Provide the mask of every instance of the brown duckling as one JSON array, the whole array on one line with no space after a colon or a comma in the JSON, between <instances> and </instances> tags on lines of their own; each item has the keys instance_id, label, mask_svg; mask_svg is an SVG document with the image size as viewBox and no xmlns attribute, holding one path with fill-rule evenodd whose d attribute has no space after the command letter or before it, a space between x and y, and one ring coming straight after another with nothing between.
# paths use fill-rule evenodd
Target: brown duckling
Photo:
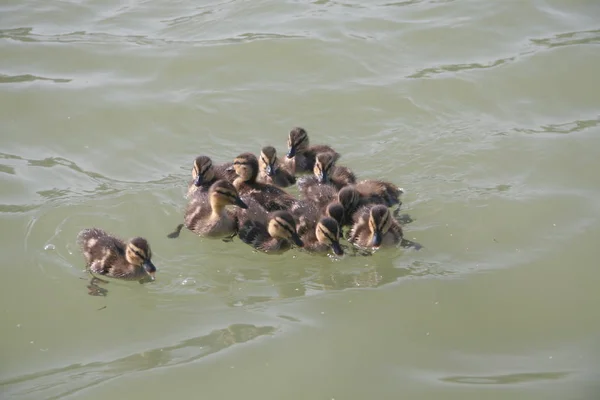
<instances>
[{"instance_id":1,"label":"brown duckling","mask_svg":"<svg viewBox=\"0 0 600 400\"><path fill-rule=\"evenodd\" d=\"M290 132L288 138L288 151L284 162L293 174L306 173L312 172L314 167L316 155L319 153L327 152L332 153L335 160L340 159L340 154L327 145L309 145L309 139L306 130L300 127L295 127Z\"/></svg>"},{"instance_id":2,"label":"brown duckling","mask_svg":"<svg viewBox=\"0 0 600 400\"><path fill-rule=\"evenodd\" d=\"M327 204L337 199L338 195L338 190L332 185L328 185L310 184L303 186L301 191L302 197L301 202L306 202L315 205L319 210L327 206ZM311 176L310 178L315 178ZM298 180L302 181L303 179Z\"/></svg>"},{"instance_id":3,"label":"brown duckling","mask_svg":"<svg viewBox=\"0 0 600 400\"><path fill-rule=\"evenodd\" d=\"M262 148L260 156L258 160L259 162L259 173L257 179L258 182L274 185L281 187L287 187L296 183L296 179L294 175L289 172L285 167L280 164L276 154L276 149L271 146L266 146Z\"/></svg>"},{"instance_id":4,"label":"brown duckling","mask_svg":"<svg viewBox=\"0 0 600 400\"><path fill-rule=\"evenodd\" d=\"M328 217L321 217L319 221L315 224L313 223L301 238L304 243L303 250L316 253L324 253L330 250L333 250L334 254L340 256L344 254L344 252L339 242L340 234L340 229L338 223L335 219Z\"/></svg>"},{"instance_id":5,"label":"brown duckling","mask_svg":"<svg viewBox=\"0 0 600 400\"><path fill-rule=\"evenodd\" d=\"M401 204L396 196L398 203L394 203L393 196L386 196L384 192L380 196L375 189L382 186L377 186L376 181L362 181L367 182L363 187L361 185L362 193L358 190L357 185L352 185L342 188L337 194L338 201L341 203L344 209L344 218L341 224L343 226L353 225L353 217L359 208L363 206L381 204L389 207L394 204ZM398 209L394 210L394 216L396 216ZM374 188L374 190L367 190L370 188ZM402 193L401 188L398 193Z\"/></svg>"},{"instance_id":6,"label":"brown duckling","mask_svg":"<svg viewBox=\"0 0 600 400\"><path fill-rule=\"evenodd\" d=\"M96 274L117 279L128 280L136 280L141 283L154 280L156 269L151 260L152 254L150 247L146 239L139 237L133 238L126 242L98 228L83 229L77 236L77 241L87 262L86 268L94 279Z\"/></svg>"},{"instance_id":7,"label":"brown duckling","mask_svg":"<svg viewBox=\"0 0 600 400\"><path fill-rule=\"evenodd\" d=\"M326 206L325 211L325 215L335 220L339 225L341 231L342 222L344 221L345 213L344 207L341 203L337 201L333 201Z\"/></svg>"},{"instance_id":8,"label":"brown duckling","mask_svg":"<svg viewBox=\"0 0 600 400\"><path fill-rule=\"evenodd\" d=\"M197 190L207 192L212 184L218 180L223 179L232 183L237 176L231 168L233 164L231 162L218 165L213 165L211 158L207 156L201 155L194 160L192 171L192 179L188 185L188 197Z\"/></svg>"},{"instance_id":9,"label":"brown duckling","mask_svg":"<svg viewBox=\"0 0 600 400\"><path fill-rule=\"evenodd\" d=\"M238 235L242 241L260 251L270 254L279 254L288 250L292 247L292 243L299 247L305 246L297 233L295 220L290 212L281 210L272 213L268 215L268 219L266 224L262 218L256 219L247 219L240 223Z\"/></svg>"},{"instance_id":10,"label":"brown duckling","mask_svg":"<svg viewBox=\"0 0 600 400\"><path fill-rule=\"evenodd\" d=\"M347 167L335 165L335 159L332 153L319 153L317 155L313 170L314 176L306 177L298 180L298 186L305 196L308 196L307 192L309 187L312 187L318 185L330 185L339 190L344 187L356 183L356 178L353 172Z\"/></svg>"},{"instance_id":11,"label":"brown duckling","mask_svg":"<svg viewBox=\"0 0 600 400\"><path fill-rule=\"evenodd\" d=\"M287 210L291 208L297 200L287 192L277 186L264 183L257 182L258 170L258 161L255 155L251 153L242 153L233 161L233 168L238 176L234 182L234 184L240 195L253 198L268 211Z\"/></svg>"},{"instance_id":12,"label":"brown duckling","mask_svg":"<svg viewBox=\"0 0 600 400\"><path fill-rule=\"evenodd\" d=\"M210 186L208 193L200 192L193 196L187 206L184 219L184 224L180 224L174 232L168 235L169 238L176 238L184 225L190 230L202 237L221 237L234 235L237 231L237 221L235 211L226 209L226 205L234 205L243 209L248 207L246 203L240 198L238 192L231 182L224 180L218 180Z\"/></svg>"},{"instance_id":13,"label":"brown duckling","mask_svg":"<svg viewBox=\"0 0 600 400\"><path fill-rule=\"evenodd\" d=\"M358 182L354 185L357 191L360 193L363 204L370 203L384 204L392 208L395 205L401 205L400 196L404 190L400 188L392 183L380 180L364 180Z\"/></svg>"},{"instance_id":14,"label":"brown duckling","mask_svg":"<svg viewBox=\"0 0 600 400\"><path fill-rule=\"evenodd\" d=\"M364 206L356 213L354 218L355 222L349 234L348 241L359 247L366 248L372 248L387 247L397 245L401 243L403 238L402 226L393 218L388 207L380 204L381 205Z\"/></svg>"}]
</instances>

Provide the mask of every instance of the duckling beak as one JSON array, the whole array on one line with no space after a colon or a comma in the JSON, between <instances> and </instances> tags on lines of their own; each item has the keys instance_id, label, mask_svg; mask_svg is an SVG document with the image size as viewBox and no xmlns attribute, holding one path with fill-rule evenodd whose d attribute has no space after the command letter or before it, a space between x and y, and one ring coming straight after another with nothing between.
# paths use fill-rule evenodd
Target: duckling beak
<instances>
[{"instance_id":1,"label":"duckling beak","mask_svg":"<svg viewBox=\"0 0 600 400\"><path fill-rule=\"evenodd\" d=\"M331 247L335 254L339 256L340 256L344 255L344 252L340 245L339 241L336 241L331 243Z\"/></svg>"},{"instance_id":2,"label":"duckling beak","mask_svg":"<svg viewBox=\"0 0 600 400\"><path fill-rule=\"evenodd\" d=\"M295 147L290 147L286 156L289 159L293 158L295 156L296 152L296 151Z\"/></svg>"},{"instance_id":3,"label":"duckling beak","mask_svg":"<svg viewBox=\"0 0 600 400\"><path fill-rule=\"evenodd\" d=\"M292 239L295 244L299 247L303 247L304 245L303 241L300 238L297 233L293 233L292 235Z\"/></svg>"},{"instance_id":4,"label":"duckling beak","mask_svg":"<svg viewBox=\"0 0 600 400\"><path fill-rule=\"evenodd\" d=\"M235 205L243 209L247 209L248 207L246 203L238 196L235 199Z\"/></svg>"},{"instance_id":5,"label":"duckling beak","mask_svg":"<svg viewBox=\"0 0 600 400\"><path fill-rule=\"evenodd\" d=\"M377 248L381 245L382 239L382 237L381 232L377 231L373 233L372 246L376 248Z\"/></svg>"},{"instance_id":6,"label":"duckling beak","mask_svg":"<svg viewBox=\"0 0 600 400\"><path fill-rule=\"evenodd\" d=\"M327 182L327 176L326 172L322 171L317 175L317 179L319 183L323 183Z\"/></svg>"},{"instance_id":7,"label":"duckling beak","mask_svg":"<svg viewBox=\"0 0 600 400\"><path fill-rule=\"evenodd\" d=\"M273 165L272 164L268 164L265 169L267 176L274 176L275 172L275 169Z\"/></svg>"},{"instance_id":8,"label":"duckling beak","mask_svg":"<svg viewBox=\"0 0 600 400\"><path fill-rule=\"evenodd\" d=\"M153 280L155 280L155 276L156 268L150 260L146 260L143 265L143 266L145 270L151 278Z\"/></svg>"},{"instance_id":9,"label":"duckling beak","mask_svg":"<svg viewBox=\"0 0 600 400\"><path fill-rule=\"evenodd\" d=\"M197 174L199 175L194 179L194 185L198 187L202 185L203 181L203 178L201 174Z\"/></svg>"}]
</instances>

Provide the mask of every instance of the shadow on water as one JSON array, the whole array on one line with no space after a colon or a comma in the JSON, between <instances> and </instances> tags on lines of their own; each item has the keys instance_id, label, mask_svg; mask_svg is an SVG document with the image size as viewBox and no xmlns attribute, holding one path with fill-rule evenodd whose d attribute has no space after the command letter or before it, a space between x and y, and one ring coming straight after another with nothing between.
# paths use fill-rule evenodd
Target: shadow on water
<instances>
[{"instance_id":1,"label":"shadow on water","mask_svg":"<svg viewBox=\"0 0 600 400\"><path fill-rule=\"evenodd\" d=\"M271 326L257 326L249 324L233 324L225 328L215 330L206 335L200 336L185 340L175 345L153 349L142 353L134 354L108 362L95 362L87 364L75 364L64 367L23 376L0 382L3 394L15 396L20 395L39 395L38 398L55 399L70 395L129 373L144 371L157 368L170 367L190 363L221 351L235 345L251 341L261 336L272 335L276 332L276 328Z\"/></svg>"}]
</instances>

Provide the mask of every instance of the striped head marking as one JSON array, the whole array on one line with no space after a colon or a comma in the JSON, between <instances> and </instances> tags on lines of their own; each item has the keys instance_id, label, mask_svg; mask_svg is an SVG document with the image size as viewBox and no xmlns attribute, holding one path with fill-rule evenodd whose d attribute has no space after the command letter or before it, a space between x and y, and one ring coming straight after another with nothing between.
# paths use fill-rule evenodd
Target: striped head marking
<instances>
[{"instance_id":1,"label":"striped head marking","mask_svg":"<svg viewBox=\"0 0 600 400\"><path fill-rule=\"evenodd\" d=\"M369 214L369 220L368 222L370 230L372 234L372 247L379 247L381 244L383 236L390 229L392 222L392 217L389 210L387 206L383 205L377 205L372 207Z\"/></svg>"},{"instance_id":2,"label":"striped head marking","mask_svg":"<svg viewBox=\"0 0 600 400\"><path fill-rule=\"evenodd\" d=\"M330 246L336 255L343 255L344 253L339 243L340 231L338 223L333 218L327 217L322 217L317 225L315 233L318 241L323 244Z\"/></svg>"},{"instance_id":3,"label":"striped head marking","mask_svg":"<svg viewBox=\"0 0 600 400\"><path fill-rule=\"evenodd\" d=\"M276 150L273 146L266 146L262 148L259 160L259 166L260 170L265 172L267 176L272 176L275 174L277 165L276 164L277 161Z\"/></svg>"},{"instance_id":4,"label":"striped head marking","mask_svg":"<svg viewBox=\"0 0 600 400\"><path fill-rule=\"evenodd\" d=\"M127 244L125 257L126 257L127 262L138 267L142 267L151 278L154 279L156 268L151 260L152 254L150 247L146 239L139 237L134 237Z\"/></svg>"},{"instance_id":5,"label":"striped head marking","mask_svg":"<svg viewBox=\"0 0 600 400\"><path fill-rule=\"evenodd\" d=\"M198 156L194 161L192 172L192 176L194 181L194 186L201 186L205 182L211 182L214 178L214 170L212 165L212 161L209 157L205 156Z\"/></svg>"},{"instance_id":6,"label":"striped head marking","mask_svg":"<svg viewBox=\"0 0 600 400\"><path fill-rule=\"evenodd\" d=\"M271 216L268 226L268 232L271 237L289 240L302 248L304 245L297 232L295 220L289 212L285 211L276 211Z\"/></svg>"},{"instance_id":7,"label":"striped head marking","mask_svg":"<svg viewBox=\"0 0 600 400\"><path fill-rule=\"evenodd\" d=\"M258 172L258 161L255 155L251 153L242 153L235 158L233 164L234 169L237 175L245 182L249 181L252 182L256 179Z\"/></svg>"},{"instance_id":8,"label":"striped head marking","mask_svg":"<svg viewBox=\"0 0 600 400\"><path fill-rule=\"evenodd\" d=\"M317 154L313 170L314 175L315 175L320 183L327 183L328 181L334 166L334 159L332 153L321 153Z\"/></svg>"},{"instance_id":9,"label":"striped head marking","mask_svg":"<svg viewBox=\"0 0 600 400\"><path fill-rule=\"evenodd\" d=\"M295 127L290 131L287 144L288 148L287 158L293 158L297 152L301 152L306 149L309 145L309 141L307 133L305 129L300 127Z\"/></svg>"},{"instance_id":10,"label":"striped head marking","mask_svg":"<svg viewBox=\"0 0 600 400\"><path fill-rule=\"evenodd\" d=\"M209 190L209 194L211 205L213 209L218 209L223 207L227 205L235 205L246 210L248 207L245 202L243 202L238 193L235 187L229 182L225 180L219 180L212 184Z\"/></svg>"}]
</instances>

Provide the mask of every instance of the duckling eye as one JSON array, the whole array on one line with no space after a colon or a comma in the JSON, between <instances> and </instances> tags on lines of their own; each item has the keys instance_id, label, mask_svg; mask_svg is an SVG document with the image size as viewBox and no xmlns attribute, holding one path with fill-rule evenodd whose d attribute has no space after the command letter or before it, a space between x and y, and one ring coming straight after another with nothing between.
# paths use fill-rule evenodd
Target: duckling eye
<instances>
[{"instance_id":1,"label":"duckling eye","mask_svg":"<svg viewBox=\"0 0 600 400\"><path fill-rule=\"evenodd\" d=\"M336 240L336 238L334 238L326 231L321 227L319 227L320 232L331 242L337 241Z\"/></svg>"},{"instance_id":2,"label":"duckling eye","mask_svg":"<svg viewBox=\"0 0 600 400\"><path fill-rule=\"evenodd\" d=\"M201 170L200 175L204 175L212 166L212 163L207 163L209 164L206 164L204 169Z\"/></svg>"},{"instance_id":3,"label":"duckling eye","mask_svg":"<svg viewBox=\"0 0 600 400\"><path fill-rule=\"evenodd\" d=\"M286 223L285 224L278 221L275 221L278 226L287 232L291 235L294 233L292 228Z\"/></svg>"},{"instance_id":4,"label":"duckling eye","mask_svg":"<svg viewBox=\"0 0 600 400\"><path fill-rule=\"evenodd\" d=\"M227 197L234 198L236 197L233 193L219 190L216 191L216 192L221 195Z\"/></svg>"},{"instance_id":5,"label":"duckling eye","mask_svg":"<svg viewBox=\"0 0 600 400\"><path fill-rule=\"evenodd\" d=\"M145 259L145 255L141 254L139 251L135 250L134 249L134 253L141 259Z\"/></svg>"}]
</instances>

